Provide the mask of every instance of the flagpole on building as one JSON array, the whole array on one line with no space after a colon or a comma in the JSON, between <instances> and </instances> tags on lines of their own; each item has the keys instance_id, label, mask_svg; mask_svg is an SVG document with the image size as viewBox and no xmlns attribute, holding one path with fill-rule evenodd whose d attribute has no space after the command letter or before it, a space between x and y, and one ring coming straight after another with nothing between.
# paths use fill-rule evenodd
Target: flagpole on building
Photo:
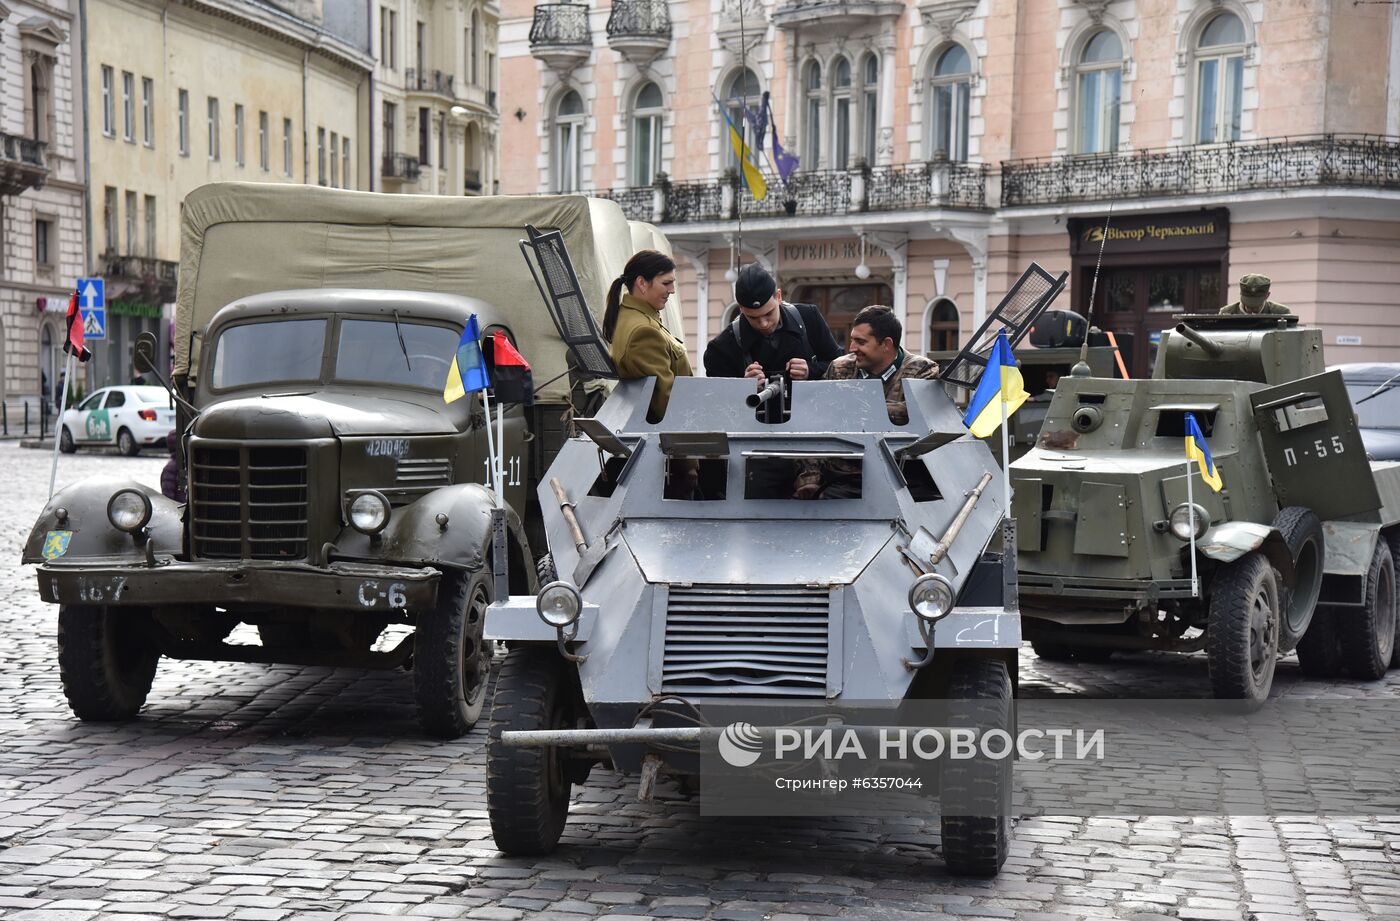
<instances>
[{"instance_id":1,"label":"flagpole on building","mask_svg":"<svg viewBox=\"0 0 1400 921\"><path fill-rule=\"evenodd\" d=\"M1195 508L1193 494L1192 471L1191 472L1192 459L1188 457L1186 464L1186 475L1188 498L1188 512L1190 535L1189 547L1192 597L1199 597L1196 554L1195 517Z\"/></svg>"},{"instance_id":2,"label":"flagpole on building","mask_svg":"<svg viewBox=\"0 0 1400 921\"><path fill-rule=\"evenodd\" d=\"M48 493L48 497L52 498L55 489L56 473L63 422L63 416L66 410L66 400L73 372L74 354L70 352L67 357L60 400L60 409L55 421L54 434L54 446L51 469L51 475Z\"/></svg>"}]
</instances>

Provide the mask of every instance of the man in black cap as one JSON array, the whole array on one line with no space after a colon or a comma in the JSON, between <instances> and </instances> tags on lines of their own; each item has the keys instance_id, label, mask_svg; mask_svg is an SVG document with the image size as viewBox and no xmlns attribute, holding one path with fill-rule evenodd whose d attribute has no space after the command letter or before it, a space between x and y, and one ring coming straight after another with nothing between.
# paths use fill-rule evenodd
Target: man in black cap
<instances>
[{"instance_id":1,"label":"man in black cap","mask_svg":"<svg viewBox=\"0 0 1400 921\"><path fill-rule=\"evenodd\" d=\"M831 361L843 354L818 310L814 305L785 303L773 276L756 262L741 268L734 288L739 313L732 322L708 343L704 356L706 375L712 377L745 377L761 381L769 376L784 375L791 380L821 379Z\"/></svg>"}]
</instances>

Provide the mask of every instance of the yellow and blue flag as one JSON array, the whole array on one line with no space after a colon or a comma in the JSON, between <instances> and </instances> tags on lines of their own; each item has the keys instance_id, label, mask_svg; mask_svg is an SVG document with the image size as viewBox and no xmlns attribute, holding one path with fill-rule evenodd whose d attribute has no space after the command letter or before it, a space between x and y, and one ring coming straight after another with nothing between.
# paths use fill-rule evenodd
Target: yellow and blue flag
<instances>
[{"instance_id":1,"label":"yellow and blue flag","mask_svg":"<svg viewBox=\"0 0 1400 921\"><path fill-rule=\"evenodd\" d=\"M720 111L728 128L730 143L736 157L741 163L743 180L755 200L760 201L766 199L767 189L766 181L758 167L751 160L752 154L749 145L745 143L725 108L721 104Z\"/></svg>"},{"instance_id":2,"label":"yellow and blue flag","mask_svg":"<svg viewBox=\"0 0 1400 921\"><path fill-rule=\"evenodd\" d=\"M986 437L997 430L1002 420L1002 402L1006 405L1005 415L1008 419L1030 396L1024 389L1023 379L1010 348L1004 328L999 333L985 370L965 414L964 421L974 436L981 438Z\"/></svg>"},{"instance_id":3,"label":"yellow and blue flag","mask_svg":"<svg viewBox=\"0 0 1400 921\"><path fill-rule=\"evenodd\" d=\"M467 322L448 373L443 395L445 402L449 404L471 393L489 388L490 384L480 343L480 335L477 317L474 313Z\"/></svg>"},{"instance_id":4,"label":"yellow and blue flag","mask_svg":"<svg viewBox=\"0 0 1400 921\"><path fill-rule=\"evenodd\" d=\"M1203 481L1215 491L1219 492L1224 484L1215 465L1205 437L1192 413L1188 412L1185 415L1186 428L1185 449L1188 460L1196 460L1199 464L1200 473Z\"/></svg>"}]
</instances>

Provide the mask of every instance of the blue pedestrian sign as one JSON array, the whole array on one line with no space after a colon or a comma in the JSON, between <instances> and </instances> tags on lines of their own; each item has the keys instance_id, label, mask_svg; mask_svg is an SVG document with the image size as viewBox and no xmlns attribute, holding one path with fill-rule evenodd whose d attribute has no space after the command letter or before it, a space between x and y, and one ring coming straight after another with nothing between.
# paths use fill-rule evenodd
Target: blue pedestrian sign
<instances>
[{"instance_id":1,"label":"blue pedestrian sign","mask_svg":"<svg viewBox=\"0 0 1400 921\"><path fill-rule=\"evenodd\" d=\"M105 281L101 278L78 278L77 289L80 310L83 316L85 340L106 340L107 326L105 320Z\"/></svg>"}]
</instances>

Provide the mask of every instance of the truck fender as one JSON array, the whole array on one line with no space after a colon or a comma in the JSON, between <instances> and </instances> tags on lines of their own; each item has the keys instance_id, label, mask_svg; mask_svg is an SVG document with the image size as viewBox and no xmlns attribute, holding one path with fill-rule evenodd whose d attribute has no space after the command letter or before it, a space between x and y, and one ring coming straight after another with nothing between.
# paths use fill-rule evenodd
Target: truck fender
<instances>
[{"instance_id":1,"label":"truck fender","mask_svg":"<svg viewBox=\"0 0 1400 921\"><path fill-rule=\"evenodd\" d=\"M115 528L107 518L107 504L112 495L122 488L134 489L146 495L151 502L152 516L146 527L156 554L178 555L182 552L183 540L182 516L184 505L165 497L159 490L129 479L107 476L93 476L63 487L48 502L36 521L25 544L22 559L24 564L70 563L76 560L100 560L116 563L144 563L145 555L132 536Z\"/></svg>"},{"instance_id":2,"label":"truck fender","mask_svg":"<svg viewBox=\"0 0 1400 921\"><path fill-rule=\"evenodd\" d=\"M1221 523L1210 528L1197 542L1196 548L1204 556L1219 563L1230 563L1253 551L1261 551L1280 574L1285 587L1291 587L1295 579L1294 562L1286 542L1278 530L1268 525L1251 522L1236 521Z\"/></svg>"}]
</instances>

